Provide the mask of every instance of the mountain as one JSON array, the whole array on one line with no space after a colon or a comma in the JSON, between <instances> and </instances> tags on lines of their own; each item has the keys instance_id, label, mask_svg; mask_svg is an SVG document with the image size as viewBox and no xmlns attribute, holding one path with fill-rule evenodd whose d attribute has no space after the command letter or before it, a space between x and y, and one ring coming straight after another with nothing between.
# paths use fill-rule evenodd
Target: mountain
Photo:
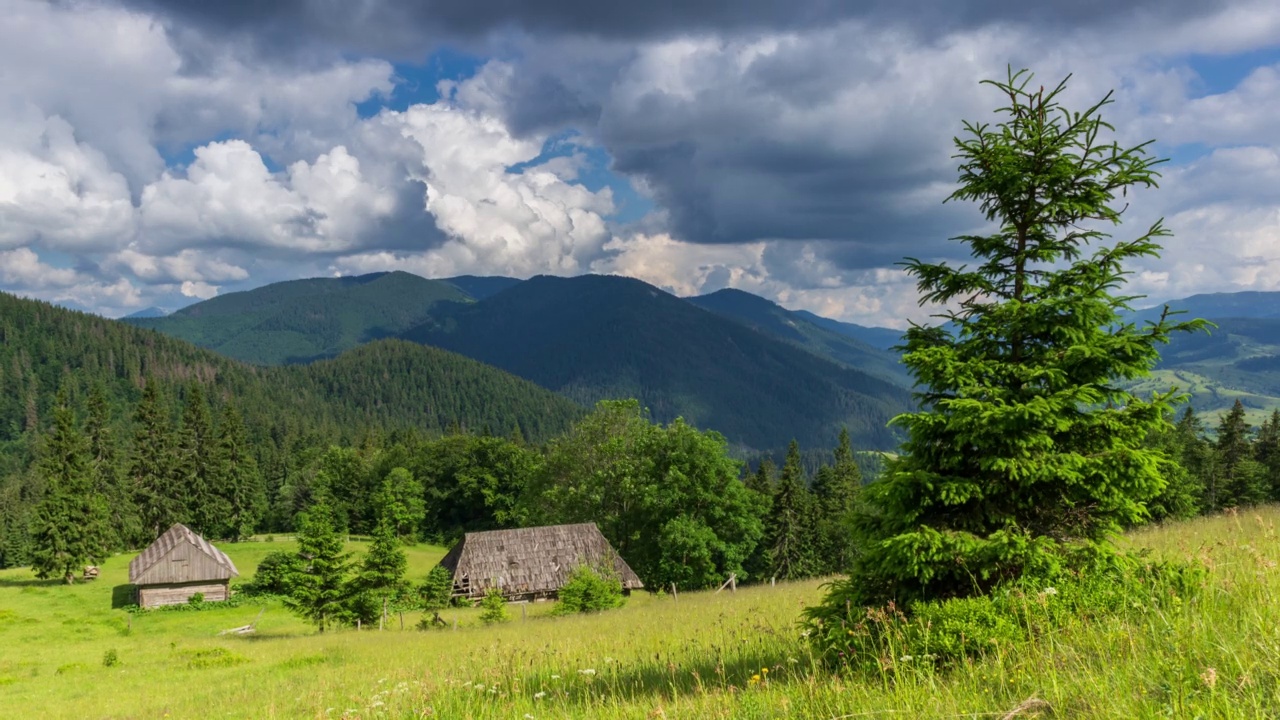
<instances>
[{"instance_id":1,"label":"mountain","mask_svg":"<svg viewBox=\"0 0 1280 720\"><path fill-rule=\"evenodd\" d=\"M538 276L475 303L443 305L430 321L404 334L404 338L441 347L494 365L586 404L602 398L636 397L662 422L681 416L697 426L718 430L738 447L760 449L783 447L794 437L805 445L833 445L840 426L846 424L860 447L889 448L896 443L885 423L912 403L907 390L871 374L844 366L682 300L637 280L622 277L589 275L570 278Z\"/></svg>"},{"instance_id":2,"label":"mountain","mask_svg":"<svg viewBox=\"0 0 1280 720\"><path fill-rule=\"evenodd\" d=\"M475 276L465 275L451 278L447 278L442 281L452 285L474 300L481 300L523 282L519 279L499 276Z\"/></svg>"},{"instance_id":3,"label":"mountain","mask_svg":"<svg viewBox=\"0 0 1280 720\"><path fill-rule=\"evenodd\" d=\"M46 419L57 389L68 381L78 396L92 384L103 384L123 428L145 382L158 382L172 402L192 380L208 386L210 396L234 399L258 441L293 433L312 437L321 444L351 440L373 430L413 429L438 433L453 425L507 433L517 424L530 439L546 439L564 430L583 412L581 407L530 382L454 353L396 340L374 342L330 360L307 365L265 368L249 365L147 329L0 293L0 457L7 443L22 441L27 430Z\"/></svg>"},{"instance_id":4,"label":"mountain","mask_svg":"<svg viewBox=\"0 0 1280 720\"><path fill-rule=\"evenodd\" d=\"M1157 320L1166 304L1173 310L1186 312L1181 318L1199 317L1209 319L1234 318L1247 318L1280 319L1280 292L1244 291L1246 292L1202 294L1167 301L1153 307L1137 311L1132 315L1140 321Z\"/></svg>"},{"instance_id":5,"label":"mountain","mask_svg":"<svg viewBox=\"0 0 1280 720\"><path fill-rule=\"evenodd\" d=\"M158 307L152 306L127 315L123 319L144 319L164 317L168 315L168 312Z\"/></svg>"},{"instance_id":6,"label":"mountain","mask_svg":"<svg viewBox=\"0 0 1280 720\"><path fill-rule=\"evenodd\" d=\"M333 356L365 342L394 336L427 320L433 307L442 302L469 302L472 298L451 283L425 279L403 271L336 278L319 278L276 283L248 291L232 293L194 304L160 319L133 318L127 321L140 327L154 329L247 362L264 365L303 363Z\"/></svg>"},{"instance_id":7,"label":"mountain","mask_svg":"<svg viewBox=\"0 0 1280 720\"><path fill-rule=\"evenodd\" d=\"M895 353L866 343L850 335L835 331L809 319L816 316L788 310L773 302L747 292L734 289L723 289L710 294L686 299L691 303L776 338L786 341L847 366L870 373L906 386L910 386L910 379Z\"/></svg>"},{"instance_id":8,"label":"mountain","mask_svg":"<svg viewBox=\"0 0 1280 720\"><path fill-rule=\"evenodd\" d=\"M817 315L808 311L794 311L794 314L824 329L852 338L872 347L884 350L888 350L902 343L904 331L881 327L868 327L834 320Z\"/></svg>"}]
</instances>

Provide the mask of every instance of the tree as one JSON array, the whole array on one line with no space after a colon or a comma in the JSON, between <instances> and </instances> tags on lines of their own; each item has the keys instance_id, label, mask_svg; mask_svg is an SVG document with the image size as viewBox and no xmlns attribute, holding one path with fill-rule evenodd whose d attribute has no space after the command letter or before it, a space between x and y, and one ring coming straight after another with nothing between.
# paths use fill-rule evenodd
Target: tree
<instances>
[{"instance_id":1,"label":"tree","mask_svg":"<svg viewBox=\"0 0 1280 720\"><path fill-rule=\"evenodd\" d=\"M834 455L834 465L822 467L816 475L813 489L817 513L816 522L818 540L819 572L825 574L844 572L851 566L856 545L852 532L852 518L862 486L862 475L856 463L847 428L842 428Z\"/></svg>"},{"instance_id":2,"label":"tree","mask_svg":"<svg viewBox=\"0 0 1280 720\"><path fill-rule=\"evenodd\" d=\"M780 477L772 508L765 525L765 540L769 552L771 576L784 579L796 579L812 576L817 570L815 552L817 539L814 524L815 515L813 498L805 483L798 443L794 439L790 444Z\"/></svg>"},{"instance_id":3,"label":"tree","mask_svg":"<svg viewBox=\"0 0 1280 720\"><path fill-rule=\"evenodd\" d=\"M1265 476L1265 467L1255 460L1251 440L1251 428L1246 419L1242 402L1237 398L1232 408L1221 420L1217 432L1214 486L1216 490L1213 508L1241 505L1254 505L1264 501L1269 494L1270 487Z\"/></svg>"},{"instance_id":4,"label":"tree","mask_svg":"<svg viewBox=\"0 0 1280 720\"><path fill-rule=\"evenodd\" d=\"M105 555L106 507L100 494L95 491L88 454L88 443L78 427L64 387L59 393L53 413L53 426L43 445L38 470L46 484L46 495L37 507L32 535L32 568L38 578L64 577L68 584L73 583L77 571L89 562L98 563Z\"/></svg>"},{"instance_id":5,"label":"tree","mask_svg":"<svg viewBox=\"0 0 1280 720\"><path fill-rule=\"evenodd\" d=\"M1125 148L1102 137L1115 130L1100 115L1112 95L1078 113L1060 104L1068 80L1049 88L1033 86L1030 73L1010 71L1006 81L988 81L1005 99L997 125L965 122L965 137L955 139L961 184L948 200L976 202L993 230L987 235L961 235L975 263L959 267L909 258L903 265L916 278L922 304L940 305L943 325L913 326L906 333L903 362L916 380L921 408L892 421L907 434L901 454L864 493L869 509L858 518L865 539L849 580L836 583L826 602L810 617L845 616L849 608L895 600L901 608L923 599L976 594L1028 575L1044 578L1100 560L1116 552L1109 540L1122 528L1146 518L1146 503L1164 488L1160 451L1145 445L1149 433L1163 426L1178 396L1172 391L1143 399L1124 389L1124 382L1149 374L1171 332L1204 328L1203 321L1174 322L1168 313L1140 328L1122 317L1133 298L1118 294L1133 260L1156 256L1166 229L1158 220L1137 238L1108 244L1107 225L1119 225L1130 187L1156 187L1156 164L1146 143Z\"/></svg>"},{"instance_id":6,"label":"tree","mask_svg":"<svg viewBox=\"0 0 1280 720\"><path fill-rule=\"evenodd\" d=\"M289 609L315 625L320 632L344 617L345 606L349 596L348 573L350 568L349 555L343 553L345 539L335 529L332 509L327 497L322 496L302 515L297 537L301 571L295 573L288 583L290 594L284 603Z\"/></svg>"},{"instance_id":7,"label":"tree","mask_svg":"<svg viewBox=\"0 0 1280 720\"><path fill-rule=\"evenodd\" d=\"M1255 448L1255 460L1261 464L1267 476L1269 489L1269 496L1272 501L1280 500L1280 410L1274 410L1272 414L1260 427L1254 444Z\"/></svg>"},{"instance_id":8,"label":"tree","mask_svg":"<svg viewBox=\"0 0 1280 720\"><path fill-rule=\"evenodd\" d=\"M215 436L210 410L201 385L197 382L191 382L185 396L182 416L174 448L173 481L180 488L185 520L195 532L205 535L213 535L222 524L229 511L215 490L221 483L219 472L223 469Z\"/></svg>"},{"instance_id":9,"label":"tree","mask_svg":"<svg viewBox=\"0 0 1280 720\"><path fill-rule=\"evenodd\" d=\"M700 431L679 419L666 426L650 424L636 400L599 402L595 411L550 445L544 469L526 491L525 503L530 522L546 524L592 521L649 587L664 587L673 582L690 589L720 584L731 572L745 578L743 565L761 539L761 498L740 481L741 465L729 456L727 443L719 433Z\"/></svg>"},{"instance_id":10,"label":"tree","mask_svg":"<svg viewBox=\"0 0 1280 720\"><path fill-rule=\"evenodd\" d=\"M411 541L415 539L425 517L424 491L421 483L404 467L395 467L387 474L374 500L375 506L379 508L379 523L386 521L397 536Z\"/></svg>"},{"instance_id":11,"label":"tree","mask_svg":"<svg viewBox=\"0 0 1280 720\"><path fill-rule=\"evenodd\" d=\"M93 384L89 394L85 430L88 446L88 461L94 490L101 498L108 510L108 519L103 540L110 549L123 549L141 534L141 526L136 510L122 476L118 453L111 425L111 411L104 386L100 382Z\"/></svg>"},{"instance_id":12,"label":"tree","mask_svg":"<svg viewBox=\"0 0 1280 720\"><path fill-rule=\"evenodd\" d=\"M765 457L760 462L755 472L748 475L745 481L745 486L757 496L757 502L762 523L768 519L772 511L774 499L777 488L777 470L772 458ZM746 577L757 579L769 578L771 563L768 545L762 541L758 543L744 564L744 572Z\"/></svg>"},{"instance_id":13,"label":"tree","mask_svg":"<svg viewBox=\"0 0 1280 720\"><path fill-rule=\"evenodd\" d=\"M171 453L172 445L170 427L159 392L158 382L153 379L147 382L134 415L135 432L133 444L133 458L129 472L129 481L144 533L138 540L148 544L181 518L183 507L179 489L170 481L173 476Z\"/></svg>"},{"instance_id":14,"label":"tree","mask_svg":"<svg viewBox=\"0 0 1280 720\"><path fill-rule=\"evenodd\" d=\"M363 560L358 574L354 582L354 594L366 594L374 600L374 610L384 613L387 605L408 595L408 585L406 580L407 560L395 527L397 503L392 495L388 492L382 495L378 510L378 518L370 547Z\"/></svg>"},{"instance_id":15,"label":"tree","mask_svg":"<svg viewBox=\"0 0 1280 720\"><path fill-rule=\"evenodd\" d=\"M256 460L252 453L246 427L234 403L228 402L224 407L217 433L217 459L220 465L212 479L216 482L211 492L217 499L218 508L222 514L217 523L218 535L236 542L251 535L265 508L266 500L263 479Z\"/></svg>"},{"instance_id":16,"label":"tree","mask_svg":"<svg viewBox=\"0 0 1280 720\"><path fill-rule=\"evenodd\" d=\"M1160 471L1166 481L1164 488L1147 503L1150 519L1154 521L1192 517L1199 512L1205 493L1204 477L1199 474L1200 463L1195 458L1205 444L1197 429L1198 421L1189 405L1178 424L1155 429L1148 437L1148 445L1163 454Z\"/></svg>"}]
</instances>

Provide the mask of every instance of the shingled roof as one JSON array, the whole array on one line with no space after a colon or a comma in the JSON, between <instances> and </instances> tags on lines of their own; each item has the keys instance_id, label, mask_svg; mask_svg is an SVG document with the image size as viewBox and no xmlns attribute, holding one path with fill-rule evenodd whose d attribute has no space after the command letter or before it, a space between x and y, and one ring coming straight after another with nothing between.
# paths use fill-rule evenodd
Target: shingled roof
<instances>
[{"instance_id":1,"label":"shingled roof","mask_svg":"<svg viewBox=\"0 0 1280 720\"><path fill-rule=\"evenodd\" d=\"M172 584L216 580L227 580L238 575L238 571L229 557L206 540L182 524L175 524L129 563L129 581L135 585Z\"/></svg>"},{"instance_id":2,"label":"shingled roof","mask_svg":"<svg viewBox=\"0 0 1280 720\"><path fill-rule=\"evenodd\" d=\"M641 580L612 547L594 523L575 524L467 533L439 563L454 575L454 596L481 597L491 587L498 587L506 597L554 595L564 583L573 569L581 565L614 569L626 590L644 588Z\"/></svg>"}]
</instances>

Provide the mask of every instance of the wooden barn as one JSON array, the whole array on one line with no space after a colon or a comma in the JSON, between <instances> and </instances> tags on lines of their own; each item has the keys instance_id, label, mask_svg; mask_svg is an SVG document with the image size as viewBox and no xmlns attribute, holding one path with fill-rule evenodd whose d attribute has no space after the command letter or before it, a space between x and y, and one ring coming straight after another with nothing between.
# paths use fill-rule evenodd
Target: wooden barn
<instances>
[{"instance_id":1,"label":"wooden barn","mask_svg":"<svg viewBox=\"0 0 1280 720\"><path fill-rule=\"evenodd\" d=\"M572 570L581 565L614 570L621 580L624 592L644 588L641 580L612 547L594 523L575 524L468 533L439 563L453 574L454 596L478 600L492 587L498 587L507 600L538 600L554 598Z\"/></svg>"},{"instance_id":2,"label":"wooden barn","mask_svg":"<svg viewBox=\"0 0 1280 720\"><path fill-rule=\"evenodd\" d=\"M224 601L230 596L229 583L231 578L238 576L238 572L230 558L203 538L182 524L175 524L129 563L129 580L136 588L136 603L143 608L186 603L195 593L202 593L204 601Z\"/></svg>"}]
</instances>

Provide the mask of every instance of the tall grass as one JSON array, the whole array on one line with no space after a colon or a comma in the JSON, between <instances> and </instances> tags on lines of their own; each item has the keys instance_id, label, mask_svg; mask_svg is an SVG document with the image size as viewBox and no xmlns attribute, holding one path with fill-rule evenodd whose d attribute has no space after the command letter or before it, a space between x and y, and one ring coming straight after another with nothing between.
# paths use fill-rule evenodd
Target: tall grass
<instances>
[{"instance_id":1,"label":"tall grass","mask_svg":"<svg viewBox=\"0 0 1280 720\"><path fill-rule=\"evenodd\" d=\"M873 674L836 676L817 666L794 623L804 605L821 597L818 582L659 597L638 594L621 609L594 615L550 617L545 603L514 610L511 624L483 628L472 608L445 611L451 629L423 632L407 629L344 631L317 634L277 606L267 605L254 636L216 637L217 630L250 623L260 610L254 606L196 612L129 615L111 608L111 586L123 582L128 556L110 559L96 584L72 587L34 581L26 571L0 571L0 705L8 717L489 718L994 718L1010 717L1187 718L1280 717L1280 547L1275 528L1280 509L1267 509L1140 530L1124 541L1160 555L1203 562L1210 570L1207 588L1198 597L1168 608L1141 602L1122 618L1071 621L1057 631L1016 647L993 646L988 655L941 671L919 658L898 657ZM265 552L288 546L279 542L225 546L246 576ZM411 555L411 571L421 578L444 549L418 547ZM106 654L115 651L116 665L103 664Z\"/></svg>"}]
</instances>

